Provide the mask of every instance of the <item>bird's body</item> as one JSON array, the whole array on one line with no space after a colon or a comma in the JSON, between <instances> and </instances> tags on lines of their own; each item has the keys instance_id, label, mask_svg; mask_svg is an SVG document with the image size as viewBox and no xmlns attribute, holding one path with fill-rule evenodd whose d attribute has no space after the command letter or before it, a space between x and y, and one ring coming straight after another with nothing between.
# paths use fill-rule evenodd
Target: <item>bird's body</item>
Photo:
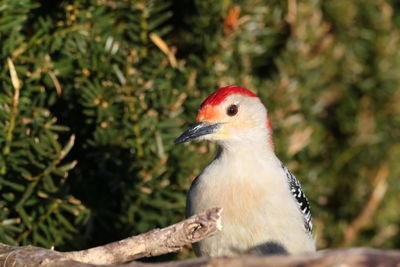
<instances>
[{"instance_id":1,"label":"bird's body","mask_svg":"<svg viewBox=\"0 0 400 267\"><path fill-rule=\"evenodd\" d=\"M311 233L312 224L307 200L298 182L274 154L270 126L267 115L267 111L258 98L250 92L240 87L230 86L218 90L202 104L197 120L198 124L190 129L177 139L178 143L196 138L207 139L218 143L221 149L216 157L193 182L187 197L187 215L189 216L209 208L222 207L222 232L193 245L197 256L223 256L247 253L267 254L276 253L293 253L311 251L315 251L315 243Z\"/></svg>"}]
</instances>

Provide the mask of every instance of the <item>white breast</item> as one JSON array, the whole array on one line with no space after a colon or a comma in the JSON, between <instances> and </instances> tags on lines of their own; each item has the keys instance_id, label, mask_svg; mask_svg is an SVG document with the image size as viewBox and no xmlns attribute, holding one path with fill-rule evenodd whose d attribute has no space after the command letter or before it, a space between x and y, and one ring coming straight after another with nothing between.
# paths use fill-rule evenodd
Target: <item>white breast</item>
<instances>
[{"instance_id":1,"label":"white breast","mask_svg":"<svg viewBox=\"0 0 400 267\"><path fill-rule=\"evenodd\" d=\"M258 246L262 247L263 253L276 253L285 251L291 253L306 251L315 251L314 239L305 231L303 218L296 203L291 195L287 181L279 161L272 152L261 156L248 151L239 153L222 152L202 173L193 183L188 195L187 208L187 215L189 216L211 207L222 207L222 231L216 235L194 245L197 256L210 256L235 255L247 252ZM246 158L245 163L242 158Z\"/></svg>"}]
</instances>

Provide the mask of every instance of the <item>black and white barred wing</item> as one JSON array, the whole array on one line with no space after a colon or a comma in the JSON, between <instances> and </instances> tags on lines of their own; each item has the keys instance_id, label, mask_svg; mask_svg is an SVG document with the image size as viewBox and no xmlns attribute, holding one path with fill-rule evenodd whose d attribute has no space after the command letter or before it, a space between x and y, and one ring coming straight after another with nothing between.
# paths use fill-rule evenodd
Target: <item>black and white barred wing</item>
<instances>
[{"instance_id":1,"label":"black and white barred wing","mask_svg":"<svg viewBox=\"0 0 400 267\"><path fill-rule=\"evenodd\" d=\"M300 210L302 213L304 217L304 224L307 232L311 233L312 229L312 220L309 202L301 187L300 183L292 173L281 163L282 168L284 171L288 181L290 190L292 194L296 200Z\"/></svg>"}]
</instances>

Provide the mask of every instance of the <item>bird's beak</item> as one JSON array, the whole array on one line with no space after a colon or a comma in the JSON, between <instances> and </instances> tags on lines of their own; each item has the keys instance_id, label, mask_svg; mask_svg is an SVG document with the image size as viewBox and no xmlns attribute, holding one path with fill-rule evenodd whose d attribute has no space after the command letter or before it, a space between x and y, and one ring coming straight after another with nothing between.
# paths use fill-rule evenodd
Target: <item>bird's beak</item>
<instances>
[{"instance_id":1,"label":"bird's beak","mask_svg":"<svg viewBox=\"0 0 400 267\"><path fill-rule=\"evenodd\" d=\"M180 136L174 141L174 144L177 144L186 142L191 141L203 136L214 133L217 131L221 123L210 124L206 124L202 122L199 122L187 130Z\"/></svg>"}]
</instances>

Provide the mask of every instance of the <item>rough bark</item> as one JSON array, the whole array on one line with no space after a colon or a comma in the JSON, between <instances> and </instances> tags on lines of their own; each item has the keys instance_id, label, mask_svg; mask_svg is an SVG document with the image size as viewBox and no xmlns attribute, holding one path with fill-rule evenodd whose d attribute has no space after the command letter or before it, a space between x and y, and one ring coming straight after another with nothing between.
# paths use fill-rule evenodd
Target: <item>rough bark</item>
<instances>
[{"instance_id":1,"label":"rough bark","mask_svg":"<svg viewBox=\"0 0 400 267\"><path fill-rule=\"evenodd\" d=\"M195 215L183 221L165 228L151 231L147 233L102 246L82 251L68 252L60 252L32 246L16 247L0 244L0 267L6 267L33 266L56 267L65 267L69 266L88 267L110 266L117 267L155 267L164 266L175 267L198 266L243 266L247 267L256 266L310 266L400 266L400 250L383 250L363 248L328 250L307 254L271 256L246 256L230 258L203 258L164 263L153 263L131 262L127 264L118 264L142 257L154 256L176 251L186 244L199 241L216 233L221 229L220 215L221 209L215 208Z\"/></svg>"},{"instance_id":2,"label":"rough bark","mask_svg":"<svg viewBox=\"0 0 400 267\"><path fill-rule=\"evenodd\" d=\"M380 266L400 266L400 250L384 250L364 248L353 248L349 249L333 249L307 254L290 255L270 256L266 256L262 257L258 256L246 256L231 258L217 258L211 259L205 258L176 262L164 263L161 265L168 267L200 267L204 266L211 267L223 266L236 267L242 266L249 267L257 266L272 267L306 266L314 267L329 266L349 266L354 267L369 266L373 267ZM130 267L134 266L126 265Z\"/></svg>"},{"instance_id":3,"label":"rough bark","mask_svg":"<svg viewBox=\"0 0 400 267\"><path fill-rule=\"evenodd\" d=\"M400 250L384 250L364 248L340 249L332 249L309 254L270 256L247 256L228 258L202 258L164 263L153 263L131 262L127 264L117 264L105 265L84 263L66 258L61 253L54 251L30 246L26 247L13 247L4 245L0 245L0 266L5 267L15 267L24 266L29 267L33 266L54 267L66 267L70 266L85 267L98 267L102 266L119 267L159 267L163 266L170 267L200 267L205 266L209 267L216 266L227 266L234 267L243 266L247 267L258 266L274 266L278 267L301 266L309 266L313 267L328 266L350 266L354 267L363 266L400 266Z\"/></svg>"},{"instance_id":4,"label":"rough bark","mask_svg":"<svg viewBox=\"0 0 400 267\"><path fill-rule=\"evenodd\" d=\"M185 245L201 240L210 236L221 230L221 208L213 208L195 215L185 220L178 223L162 229L155 229L149 232L122 240L86 250L70 252L59 252L31 246L23 247L14 247L0 244L0 266L69 266L72 264L76 266L95 266L94 264L106 264L121 263L144 257L155 256L177 251ZM92 263L89 265L84 263Z\"/></svg>"},{"instance_id":5,"label":"rough bark","mask_svg":"<svg viewBox=\"0 0 400 267\"><path fill-rule=\"evenodd\" d=\"M213 208L195 215L183 221L162 229L156 229L141 235L131 237L126 239L90 249L79 251L62 253L65 257L82 262L96 264L106 264L127 262L138 258L155 256L177 251L181 249L184 245L194 243L212 235L221 230L221 208Z\"/></svg>"}]
</instances>

